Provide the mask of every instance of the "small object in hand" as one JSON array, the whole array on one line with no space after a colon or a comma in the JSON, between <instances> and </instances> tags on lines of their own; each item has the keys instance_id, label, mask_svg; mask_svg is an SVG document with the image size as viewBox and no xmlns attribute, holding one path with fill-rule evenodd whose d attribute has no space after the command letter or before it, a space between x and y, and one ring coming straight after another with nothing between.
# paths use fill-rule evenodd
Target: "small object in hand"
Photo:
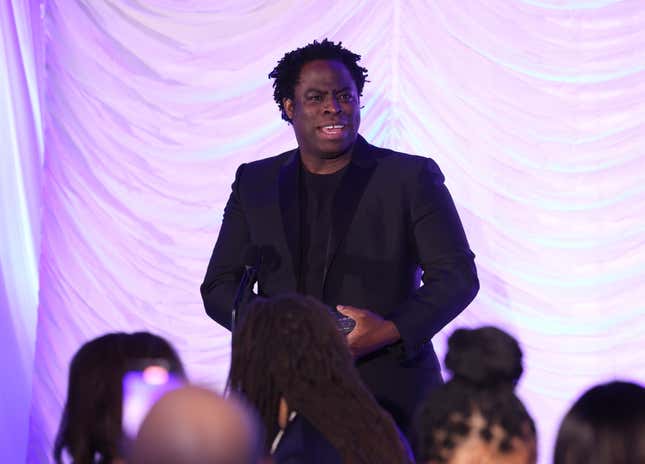
<instances>
[{"instance_id":1,"label":"small object in hand","mask_svg":"<svg viewBox=\"0 0 645 464\"><path fill-rule=\"evenodd\" d=\"M336 319L338 329L342 334L347 335L353 330L356 325L356 321L350 317L342 314L337 311L332 311Z\"/></svg>"}]
</instances>

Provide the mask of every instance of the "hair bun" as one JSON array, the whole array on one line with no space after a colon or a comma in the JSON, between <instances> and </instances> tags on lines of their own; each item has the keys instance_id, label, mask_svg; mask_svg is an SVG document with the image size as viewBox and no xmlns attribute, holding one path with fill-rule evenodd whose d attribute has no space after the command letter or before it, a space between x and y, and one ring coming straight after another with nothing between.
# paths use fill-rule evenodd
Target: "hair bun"
<instances>
[{"instance_id":1,"label":"hair bun","mask_svg":"<svg viewBox=\"0 0 645 464\"><path fill-rule=\"evenodd\" d=\"M483 327L478 329L458 329L450 337L448 341L448 352L445 359L445 365L453 374L453 378L482 387L506 386L512 388L519 379L523 371L522 360L522 352L517 341L509 334L495 327Z\"/></svg>"}]
</instances>

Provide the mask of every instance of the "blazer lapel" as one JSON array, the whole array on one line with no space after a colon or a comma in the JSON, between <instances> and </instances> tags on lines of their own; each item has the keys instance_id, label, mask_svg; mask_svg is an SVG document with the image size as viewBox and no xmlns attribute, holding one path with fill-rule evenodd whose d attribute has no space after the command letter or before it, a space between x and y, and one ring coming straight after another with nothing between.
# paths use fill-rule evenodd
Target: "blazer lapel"
<instances>
[{"instance_id":1,"label":"blazer lapel","mask_svg":"<svg viewBox=\"0 0 645 464\"><path fill-rule=\"evenodd\" d=\"M282 220L286 241L291 254L293 269L293 274L297 282L300 282L298 277L300 270L300 215L299 158L298 151L296 148L291 154L280 170L278 181L279 199Z\"/></svg>"},{"instance_id":2,"label":"blazer lapel","mask_svg":"<svg viewBox=\"0 0 645 464\"><path fill-rule=\"evenodd\" d=\"M323 275L323 294L329 269L338 250L348 231L359 203L376 166L376 162L371 152L371 146L359 134L348 170L341 180L334 198L332 208L332 221L326 254L326 263Z\"/></svg>"}]
</instances>

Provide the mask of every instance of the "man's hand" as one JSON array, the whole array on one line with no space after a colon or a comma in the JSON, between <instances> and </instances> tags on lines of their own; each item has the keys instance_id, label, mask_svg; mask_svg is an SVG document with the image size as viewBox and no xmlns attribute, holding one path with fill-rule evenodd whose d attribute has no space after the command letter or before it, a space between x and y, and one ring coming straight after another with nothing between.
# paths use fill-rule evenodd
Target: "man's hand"
<instances>
[{"instance_id":1,"label":"man's hand","mask_svg":"<svg viewBox=\"0 0 645 464\"><path fill-rule=\"evenodd\" d=\"M351 306L338 305L337 310L342 314L355 320L356 324L354 328L347 336L347 341L351 352L355 359L359 358L390 344L394 343L400 339L400 334L393 322L384 319L379 315L367 309L362 309Z\"/></svg>"}]
</instances>

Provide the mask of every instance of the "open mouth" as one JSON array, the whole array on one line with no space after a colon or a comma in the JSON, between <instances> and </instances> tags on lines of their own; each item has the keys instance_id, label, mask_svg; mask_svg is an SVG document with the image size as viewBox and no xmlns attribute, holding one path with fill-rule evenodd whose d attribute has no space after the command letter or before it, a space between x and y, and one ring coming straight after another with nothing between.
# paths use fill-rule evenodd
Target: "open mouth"
<instances>
[{"instance_id":1,"label":"open mouth","mask_svg":"<svg viewBox=\"0 0 645 464\"><path fill-rule=\"evenodd\" d=\"M339 135L343 133L345 129L346 126L343 124L335 124L331 125L321 126L320 128L323 133L327 135Z\"/></svg>"}]
</instances>

